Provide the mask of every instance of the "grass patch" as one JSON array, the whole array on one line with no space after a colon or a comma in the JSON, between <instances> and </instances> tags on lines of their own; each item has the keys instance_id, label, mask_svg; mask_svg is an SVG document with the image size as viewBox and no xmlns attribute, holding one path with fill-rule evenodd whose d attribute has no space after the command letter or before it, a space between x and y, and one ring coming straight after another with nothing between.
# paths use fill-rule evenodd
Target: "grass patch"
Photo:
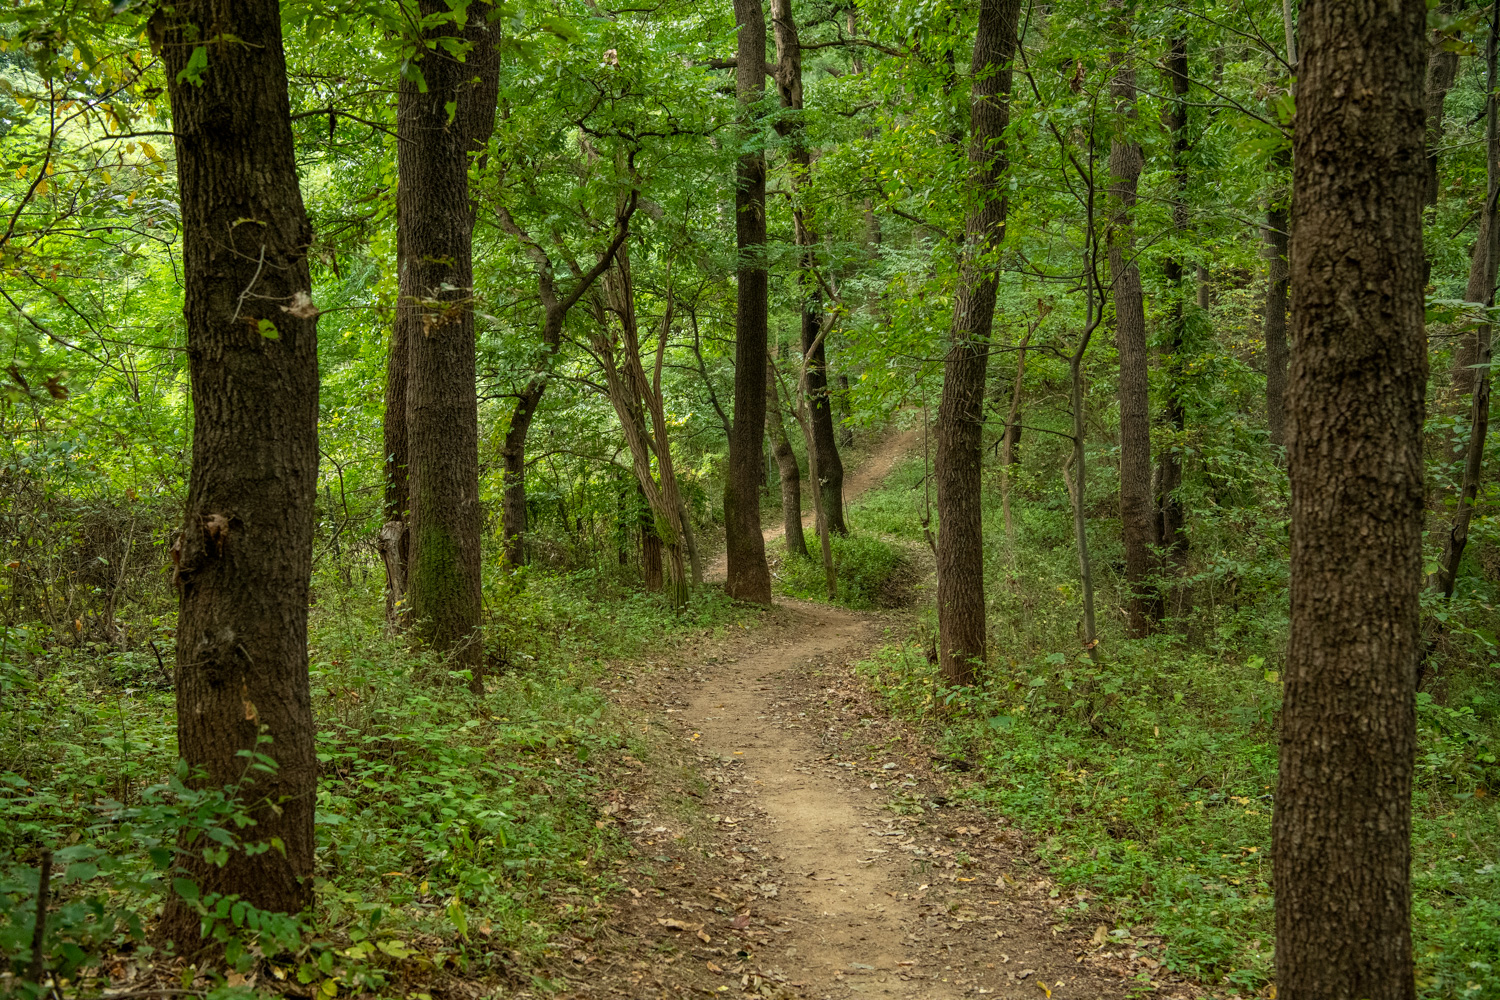
<instances>
[{"instance_id":1,"label":"grass patch","mask_svg":"<svg viewBox=\"0 0 1500 1000\"><path fill-rule=\"evenodd\" d=\"M911 562L900 548L876 536L855 532L847 536L832 536L830 545L837 581L837 603L855 609L889 608L904 605L912 580ZM788 596L813 600L827 600L826 576L817 537L811 536L807 539L811 557L788 556L783 538L768 545L777 592Z\"/></svg>"}]
</instances>

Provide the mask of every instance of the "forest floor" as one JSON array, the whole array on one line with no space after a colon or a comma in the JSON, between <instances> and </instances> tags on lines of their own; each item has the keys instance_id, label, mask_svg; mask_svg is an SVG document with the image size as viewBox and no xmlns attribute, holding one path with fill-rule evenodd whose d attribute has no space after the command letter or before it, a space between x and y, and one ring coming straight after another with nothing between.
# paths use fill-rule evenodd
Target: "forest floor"
<instances>
[{"instance_id":1,"label":"forest floor","mask_svg":"<svg viewBox=\"0 0 1500 1000\"><path fill-rule=\"evenodd\" d=\"M741 634L682 645L657 660L622 666L613 696L653 746L645 762L625 753L600 811L633 842L631 864L618 873L628 891L570 938L553 942L556 959L547 971L566 997L752 995L781 998L901 997L929 1000L986 995L1011 998L1200 998L1204 990L1167 972L1141 952L1156 942L1143 927L1122 934L1103 923L1062 921L1060 908L1077 901L1060 893L1029 849L1027 838L1001 817L981 814L954 801L970 762L940 758L910 728L882 712L851 666L908 628L907 612L868 613L785 599ZM874 485L921 439L909 433L890 437L845 481L849 499Z\"/></svg>"}]
</instances>

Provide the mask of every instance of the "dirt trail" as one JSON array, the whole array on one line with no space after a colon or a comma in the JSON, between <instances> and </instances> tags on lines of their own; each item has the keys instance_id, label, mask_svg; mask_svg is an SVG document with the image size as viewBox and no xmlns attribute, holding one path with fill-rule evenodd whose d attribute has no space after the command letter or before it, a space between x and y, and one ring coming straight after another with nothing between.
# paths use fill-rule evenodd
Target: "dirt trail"
<instances>
[{"instance_id":1,"label":"dirt trail","mask_svg":"<svg viewBox=\"0 0 1500 1000\"><path fill-rule=\"evenodd\" d=\"M575 963L564 973L580 997L756 996L832 1000L862 997L937 1000L985 995L1010 998L1096 1000L1143 995L1187 1000L1203 991L1161 971L1152 956L1160 942L1140 930L1099 925L1082 895L1061 895L1008 822L951 805L946 791L968 761L939 761L917 735L883 714L848 667L884 641L890 618L783 600L761 625L729 641L674 650L671 661L643 665L619 700L640 710L692 756L676 774L688 788L662 789L663 774L637 770L612 793L604 811L628 830L640 856L663 866L622 871L633 896L603 922L597 936L556 943ZM879 482L914 438L895 436L850 478L849 498Z\"/></svg>"},{"instance_id":2,"label":"dirt trail","mask_svg":"<svg viewBox=\"0 0 1500 1000\"><path fill-rule=\"evenodd\" d=\"M920 446L922 431L918 428L889 433L862 462L845 476L843 490L846 505L884 480L898 461L909 452ZM705 570L705 582L723 582L727 573L727 553L721 551ZM812 528L815 516L808 483L803 480L804 527ZM783 523L763 530L766 542L782 537L786 531Z\"/></svg>"}]
</instances>

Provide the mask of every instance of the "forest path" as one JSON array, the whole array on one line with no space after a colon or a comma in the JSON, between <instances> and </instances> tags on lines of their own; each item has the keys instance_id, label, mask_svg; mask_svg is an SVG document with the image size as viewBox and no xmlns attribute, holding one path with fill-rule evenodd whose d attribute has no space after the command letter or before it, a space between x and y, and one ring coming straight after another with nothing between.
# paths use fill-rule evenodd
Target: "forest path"
<instances>
[{"instance_id":1,"label":"forest path","mask_svg":"<svg viewBox=\"0 0 1500 1000\"><path fill-rule=\"evenodd\" d=\"M846 472L843 488L845 505L881 483L903 456L920 446L922 432L920 427L903 431L893 431L887 434L857 466ZM705 570L705 583L722 583L727 574L727 552L721 550ZM815 516L808 481L803 480L804 528L813 529ZM766 542L782 537L786 531L783 523L762 530Z\"/></svg>"},{"instance_id":2,"label":"forest path","mask_svg":"<svg viewBox=\"0 0 1500 1000\"><path fill-rule=\"evenodd\" d=\"M1073 1000L1112 1000L1142 993L1177 1000L1201 996L1199 988L1162 971L1144 953L1145 929L1111 936L1078 894L1061 894L1008 821L951 804L946 791L970 764L938 758L920 735L887 715L850 668L905 628L889 614L867 614L785 598L757 624L727 638L687 644L622 676L616 698L641 713L672 746L665 766L622 757L628 768L603 810L625 829L644 865L622 872L632 897L606 912L594 935L558 943L573 959L564 974L578 997L680 997L710 995L843 1000L862 997L937 1000L977 996ZM921 435L908 432L888 439L847 480L850 499L879 482Z\"/></svg>"}]
</instances>

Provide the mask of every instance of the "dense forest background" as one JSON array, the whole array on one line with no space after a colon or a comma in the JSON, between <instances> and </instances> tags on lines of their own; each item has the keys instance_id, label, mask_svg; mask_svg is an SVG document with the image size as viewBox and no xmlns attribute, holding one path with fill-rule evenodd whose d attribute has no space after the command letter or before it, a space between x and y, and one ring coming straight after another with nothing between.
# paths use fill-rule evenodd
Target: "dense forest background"
<instances>
[{"instance_id":1,"label":"dense forest background","mask_svg":"<svg viewBox=\"0 0 1500 1000\"><path fill-rule=\"evenodd\" d=\"M764 14L766 80L747 96L735 9L699 4L281 3L297 181L306 207L318 385L308 650L318 780L312 907L289 918L207 895L173 867L178 845L237 850L249 817L231 789L204 787L179 760L174 704L179 588L172 566L193 470L193 349L185 316L184 215L169 89L200 87L242 39L206 39L168 68L155 4L66 2L0 9L0 564L0 938L13 990L47 993L26 975L39 954L63 996L91 995L129 962L163 954L150 926L169 897L184 901L222 949L220 991L270 956L301 989L395 995L411 954L492 983L545 956L554 930L611 892L619 842L596 819L599 757L646 750L617 732L607 690L616 665L688 634L753 626L760 612L709 582L724 544L744 274L745 163L764 163L762 267L768 276L766 420L752 419L758 511L776 593L872 610L911 606L861 672L895 713L930 732L941 754L973 765L966 795L1026 828L1083 920L1150 926L1166 940L1161 960L1224 995L1274 995L1271 811L1289 629L1290 494L1285 443L1296 12L1271 2L1021 4L1001 156L981 197L972 182L973 89L1001 79L974 55L978 5L940 0L773 3ZM1410 870L1419 996L1500 997L1500 813L1496 813L1500 568L1488 392L1489 233L1487 9L1447 2L1427 12L1425 526ZM461 155L472 222L472 287L433 284L432 298L462 299L474 329L478 551L480 641L444 645L442 627L404 633L389 584L393 556L389 376L395 336L428 337L401 285L402 236L446 223L402 206L398 95L437 87L436 60L464 56L466 18L489 24L496 68L494 129ZM993 273L995 304L975 406L977 591L938 541L953 358L974 267ZM898 434L905 456L881 487L846 505L836 478ZM977 648L937 613L945 579L978 601ZM32 939L41 851L52 852L55 907L40 952ZM273 343L303 317L292 302L254 331ZM266 399L263 424L293 421L300 402ZM974 220L1002 201L1000 220L976 246Z\"/></svg>"}]
</instances>

